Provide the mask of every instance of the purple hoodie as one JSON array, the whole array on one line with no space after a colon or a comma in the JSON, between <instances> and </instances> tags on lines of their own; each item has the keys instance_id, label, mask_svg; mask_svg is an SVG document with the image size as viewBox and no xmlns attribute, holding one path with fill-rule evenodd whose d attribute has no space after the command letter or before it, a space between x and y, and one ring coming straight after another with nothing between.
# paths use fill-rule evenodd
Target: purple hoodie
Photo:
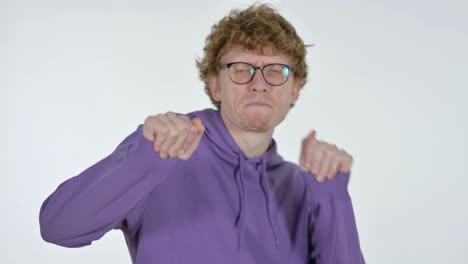
<instances>
[{"instance_id":1,"label":"purple hoodie","mask_svg":"<svg viewBox=\"0 0 468 264\"><path fill-rule=\"evenodd\" d=\"M360 247L351 201L347 189L349 174L339 173L335 179L321 184L315 181L311 174L301 171L297 165L285 161L277 153L275 142L271 143L266 153L254 158L247 158L227 130L218 111L209 109L188 114L191 118L199 117L207 129L197 149L188 161L172 158L163 160L153 150L152 143L143 137L141 126L124 140L110 155L76 176L64 182L44 202L40 211L41 234L44 240L66 247L79 247L91 244L112 229L121 229L124 233L133 264L163 263L244 263L291 263L347 264L364 263Z\"/></svg>"}]
</instances>

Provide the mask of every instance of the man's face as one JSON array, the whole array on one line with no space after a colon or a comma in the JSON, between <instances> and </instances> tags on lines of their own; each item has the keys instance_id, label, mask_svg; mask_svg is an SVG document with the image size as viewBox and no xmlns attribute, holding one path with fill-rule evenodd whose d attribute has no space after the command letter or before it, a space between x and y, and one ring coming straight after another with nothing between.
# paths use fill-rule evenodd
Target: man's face
<instances>
[{"instance_id":1,"label":"man's face","mask_svg":"<svg viewBox=\"0 0 468 264\"><path fill-rule=\"evenodd\" d=\"M275 127L284 120L290 108L290 105L296 101L298 96L301 85L300 80L295 80L292 71L287 81L283 84L279 86L273 86L267 83L263 77L261 71L257 70L252 81L246 84L237 84L232 81L229 76L228 69L224 66L216 76L210 76L208 80L208 85L214 100L221 102L221 107L220 111L224 121L229 128L233 128L240 129L245 131L272 132ZM222 65L233 62L246 62L253 65L262 66L273 63L277 63L291 65L291 59L287 56L276 53L271 49L264 49L262 53L257 53L240 47L236 47L225 54L221 59L220 64Z\"/></svg>"}]
</instances>

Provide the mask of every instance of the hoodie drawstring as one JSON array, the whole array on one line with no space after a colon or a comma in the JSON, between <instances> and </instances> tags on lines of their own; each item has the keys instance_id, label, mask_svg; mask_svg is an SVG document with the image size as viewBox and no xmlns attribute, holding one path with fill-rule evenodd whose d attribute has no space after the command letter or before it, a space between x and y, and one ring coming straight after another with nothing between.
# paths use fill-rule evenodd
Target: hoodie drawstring
<instances>
[{"instance_id":1,"label":"hoodie drawstring","mask_svg":"<svg viewBox=\"0 0 468 264\"><path fill-rule=\"evenodd\" d=\"M244 163L245 161L239 155L239 166L235 176L235 178L239 194L240 202L239 214L238 215L236 224L238 231L238 249L240 252L243 232L244 228L245 218L245 190L243 178Z\"/></svg>"},{"instance_id":2,"label":"hoodie drawstring","mask_svg":"<svg viewBox=\"0 0 468 264\"><path fill-rule=\"evenodd\" d=\"M266 175L266 167L265 160L261 158L261 172L260 179L261 183L266 199L267 212L269 221L275 240L277 249L279 249L279 239L277 234L276 227L274 220L274 219L271 214L271 192L267 182Z\"/></svg>"},{"instance_id":3,"label":"hoodie drawstring","mask_svg":"<svg viewBox=\"0 0 468 264\"><path fill-rule=\"evenodd\" d=\"M238 189L239 194L240 206L238 216L236 222L236 226L238 230L238 250L241 251L241 243L243 238L243 234L245 227L245 196L244 175L244 168L246 160L239 156L239 163L238 169L235 175L236 184ZM274 219L271 213L271 192L266 177L266 167L265 160L261 159L260 181L263 192L265 196L267 213L268 219L274 236L277 250L279 248L279 240Z\"/></svg>"}]
</instances>

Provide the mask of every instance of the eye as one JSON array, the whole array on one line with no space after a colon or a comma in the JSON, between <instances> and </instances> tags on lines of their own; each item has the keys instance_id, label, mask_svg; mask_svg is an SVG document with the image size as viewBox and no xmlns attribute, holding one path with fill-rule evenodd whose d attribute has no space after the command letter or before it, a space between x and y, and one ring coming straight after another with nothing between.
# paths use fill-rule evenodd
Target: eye
<instances>
[{"instance_id":1,"label":"eye","mask_svg":"<svg viewBox=\"0 0 468 264\"><path fill-rule=\"evenodd\" d=\"M268 65L268 70L267 70L269 74L278 75L282 75L280 76L286 77L289 75L289 71L288 67L285 66L280 64L273 64L269 66Z\"/></svg>"},{"instance_id":2,"label":"eye","mask_svg":"<svg viewBox=\"0 0 468 264\"><path fill-rule=\"evenodd\" d=\"M250 65L242 63L235 63L237 64L233 64L231 68L237 73L240 73L245 74L243 73L249 74L253 74L254 70L255 71Z\"/></svg>"}]
</instances>

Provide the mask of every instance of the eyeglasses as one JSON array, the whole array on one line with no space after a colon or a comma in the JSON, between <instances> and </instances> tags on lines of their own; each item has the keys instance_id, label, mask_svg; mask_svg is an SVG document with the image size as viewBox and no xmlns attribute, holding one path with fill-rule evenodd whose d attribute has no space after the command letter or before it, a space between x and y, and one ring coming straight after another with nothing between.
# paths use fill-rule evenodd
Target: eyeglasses
<instances>
[{"instance_id":1,"label":"eyeglasses","mask_svg":"<svg viewBox=\"0 0 468 264\"><path fill-rule=\"evenodd\" d=\"M227 68L229 76L232 81L237 84L246 84L252 81L257 71L260 70L265 81L270 85L275 86L279 86L283 84L287 81L290 74L291 69L290 65L281 64L277 63L268 64L261 67L257 66L244 62L231 62L220 67L223 68Z\"/></svg>"}]
</instances>

